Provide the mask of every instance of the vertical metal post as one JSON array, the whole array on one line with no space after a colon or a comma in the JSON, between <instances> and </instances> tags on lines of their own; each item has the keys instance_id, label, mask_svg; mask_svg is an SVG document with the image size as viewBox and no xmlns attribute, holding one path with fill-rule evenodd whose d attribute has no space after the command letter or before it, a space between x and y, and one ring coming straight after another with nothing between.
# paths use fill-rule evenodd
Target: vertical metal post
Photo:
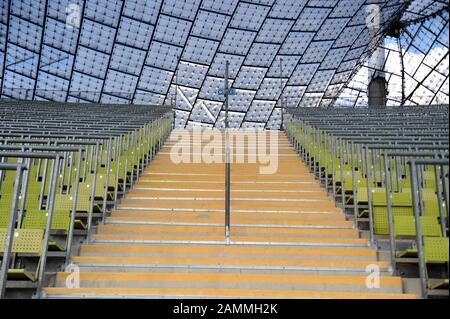
<instances>
[{"instance_id":1,"label":"vertical metal post","mask_svg":"<svg viewBox=\"0 0 450 319\"><path fill-rule=\"evenodd\" d=\"M15 223L17 215L17 210L18 200L22 178L23 168L21 163L17 165L13 192L12 203L9 218L7 231L5 244L3 252L3 257L1 266L0 271L0 299L4 299L7 277L8 269L10 264L10 260L9 260L12 249L15 227Z\"/></svg>"},{"instance_id":2,"label":"vertical metal post","mask_svg":"<svg viewBox=\"0 0 450 319\"><path fill-rule=\"evenodd\" d=\"M142 128L138 128L140 129L137 129L137 135L136 139L137 139L136 145L137 151L136 161L137 159L136 168L136 180L140 175L140 174L143 169L143 167L141 170L141 151L142 147L141 144L142 132ZM136 152L136 149L135 150Z\"/></svg>"},{"instance_id":3,"label":"vertical metal post","mask_svg":"<svg viewBox=\"0 0 450 319\"><path fill-rule=\"evenodd\" d=\"M19 197L20 201L18 205L19 206L19 211L17 219L17 228L21 228L22 222L23 217L24 217L26 201L28 193L27 191L29 182L29 177L31 165L31 159L29 158L25 158L27 159L22 159L22 164L23 162L26 166L26 171L23 173L22 178L21 193ZM37 207L33 207L34 209Z\"/></svg>"},{"instance_id":4,"label":"vertical metal post","mask_svg":"<svg viewBox=\"0 0 450 319\"><path fill-rule=\"evenodd\" d=\"M152 161L154 157L154 146L155 142L154 133L154 121L152 121L150 125L150 161Z\"/></svg>"},{"instance_id":5,"label":"vertical metal post","mask_svg":"<svg viewBox=\"0 0 450 319\"><path fill-rule=\"evenodd\" d=\"M375 184L375 186L376 188L378 183L377 162L377 158L376 154L377 150L374 148L371 153L372 155L372 163L371 167L370 165L367 167L372 168L373 168L373 172L374 176L373 176Z\"/></svg>"},{"instance_id":6,"label":"vertical metal post","mask_svg":"<svg viewBox=\"0 0 450 319\"><path fill-rule=\"evenodd\" d=\"M331 134L331 148L332 166L331 165L332 173L332 187L333 199L336 200L336 184L335 159L335 147L334 138Z\"/></svg>"},{"instance_id":7,"label":"vertical metal post","mask_svg":"<svg viewBox=\"0 0 450 319\"><path fill-rule=\"evenodd\" d=\"M339 155L340 159L339 162L339 166L341 178L340 183L341 181L341 199L344 213L346 212L344 184L344 159L343 146L344 142L342 138L341 138L337 141L339 141Z\"/></svg>"},{"instance_id":8,"label":"vertical metal post","mask_svg":"<svg viewBox=\"0 0 450 319\"><path fill-rule=\"evenodd\" d=\"M181 56L177 55L177 66L175 72L175 108L174 106L175 110L177 108L177 104L178 88L178 69L180 57Z\"/></svg>"},{"instance_id":9,"label":"vertical metal post","mask_svg":"<svg viewBox=\"0 0 450 319\"><path fill-rule=\"evenodd\" d=\"M94 144L93 146L92 144L91 149L89 160L89 165L88 174L92 174L92 165L94 153ZM96 152L98 152L98 148L96 148Z\"/></svg>"},{"instance_id":10,"label":"vertical metal post","mask_svg":"<svg viewBox=\"0 0 450 319\"><path fill-rule=\"evenodd\" d=\"M446 170L444 165L439 166L441 167L440 172L441 170L441 176L443 183L443 190L445 203L447 212L446 224L448 227L449 223L449 198L449 175L448 169Z\"/></svg>"},{"instance_id":11,"label":"vertical metal post","mask_svg":"<svg viewBox=\"0 0 450 319\"><path fill-rule=\"evenodd\" d=\"M61 172L59 173L58 171L58 176L60 175L60 189L59 193L62 194L63 192L64 185L65 181L65 169L67 165L67 152L64 152L63 159L62 167L61 168Z\"/></svg>"},{"instance_id":12,"label":"vertical metal post","mask_svg":"<svg viewBox=\"0 0 450 319\"><path fill-rule=\"evenodd\" d=\"M100 144L101 143L97 142L95 148L95 156L93 160L95 161L93 168L94 169L93 174L93 178L91 188L91 192L90 205L88 213L87 224L87 241L89 244L92 229L93 209L94 209L95 197L96 186L97 172L97 168L99 160Z\"/></svg>"},{"instance_id":13,"label":"vertical metal post","mask_svg":"<svg viewBox=\"0 0 450 319\"><path fill-rule=\"evenodd\" d=\"M369 148L364 146L365 152L365 158L367 170L366 175L367 173L367 197L369 217L369 226L370 242L370 246L375 248L374 231L373 210L372 204L371 173L371 168L369 154Z\"/></svg>"},{"instance_id":14,"label":"vertical metal post","mask_svg":"<svg viewBox=\"0 0 450 319\"><path fill-rule=\"evenodd\" d=\"M306 128L307 128L306 136L307 138L306 142L307 144L307 161L308 169L311 170L311 134L312 127L308 125Z\"/></svg>"},{"instance_id":15,"label":"vertical metal post","mask_svg":"<svg viewBox=\"0 0 450 319\"><path fill-rule=\"evenodd\" d=\"M321 156L322 136L322 132L319 128L318 131L319 132L317 136L318 140L318 178L321 185L322 179L322 171L321 169L323 165L323 163L321 160Z\"/></svg>"},{"instance_id":16,"label":"vertical metal post","mask_svg":"<svg viewBox=\"0 0 450 319\"><path fill-rule=\"evenodd\" d=\"M104 225L105 221L106 215L107 202L108 192L109 182L110 170L112 142L112 137L109 137L107 149L106 161L105 188L103 202L102 222Z\"/></svg>"},{"instance_id":17,"label":"vertical metal post","mask_svg":"<svg viewBox=\"0 0 450 319\"><path fill-rule=\"evenodd\" d=\"M40 158L36 161L38 162L37 165L37 172L35 177L35 181L38 182L39 180L41 169L41 160Z\"/></svg>"},{"instance_id":18,"label":"vertical metal post","mask_svg":"<svg viewBox=\"0 0 450 319\"><path fill-rule=\"evenodd\" d=\"M149 162L149 154L150 150L149 146L150 144L149 140L150 134L150 125L148 124L147 123L144 127L145 132L144 141L144 149L145 151L143 157L144 164L143 164L145 168L148 166Z\"/></svg>"},{"instance_id":19,"label":"vertical metal post","mask_svg":"<svg viewBox=\"0 0 450 319\"><path fill-rule=\"evenodd\" d=\"M329 194L328 183L328 162L329 144L329 136L327 132L326 134L326 138L324 142L324 162L325 171L324 169L325 177L325 188L327 195Z\"/></svg>"},{"instance_id":20,"label":"vertical metal post","mask_svg":"<svg viewBox=\"0 0 450 319\"><path fill-rule=\"evenodd\" d=\"M81 172L81 165L83 153L83 149L81 147L78 152L78 155L76 167L76 178L74 187L73 191L72 200L73 200L72 205L70 217L70 222L69 226L66 250L65 264L66 266L69 264L71 252L72 240L73 240L74 226L76 215L78 197L78 193L79 183ZM71 155L74 156L75 152Z\"/></svg>"},{"instance_id":21,"label":"vertical metal post","mask_svg":"<svg viewBox=\"0 0 450 319\"><path fill-rule=\"evenodd\" d=\"M438 165L434 165L435 178L436 186L436 190L438 202L439 217L440 219L441 230L443 237L447 237L446 234L446 224L445 220L443 202L440 177L439 169L440 171L440 166Z\"/></svg>"},{"instance_id":22,"label":"vertical metal post","mask_svg":"<svg viewBox=\"0 0 450 319\"><path fill-rule=\"evenodd\" d=\"M397 41L399 48L399 53L401 64L401 81L402 85L401 94L401 102L400 106L404 106L406 98L405 89L405 70L404 65L403 50L401 41L401 37L398 37Z\"/></svg>"},{"instance_id":23,"label":"vertical metal post","mask_svg":"<svg viewBox=\"0 0 450 319\"><path fill-rule=\"evenodd\" d=\"M45 192L46 181L47 177L48 164L48 160L47 157L44 161L44 164L41 187L39 197L39 210L41 210L43 205L43 199ZM46 144L49 146L50 145L50 141Z\"/></svg>"},{"instance_id":24,"label":"vertical metal post","mask_svg":"<svg viewBox=\"0 0 450 319\"><path fill-rule=\"evenodd\" d=\"M73 151L70 155L69 170L67 185L66 195L67 194L71 193L70 192L71 185L72 181L72 172L73 168L74 160L75 153Z\"/></svg>"},{"instance_id":25,"label":"vertical metal post","mask_svg":"<svg viewBox=\"0 0 450 319\"><path fill-rule=\"evenodd\" d=\"M393 223L393 216L391 199L391 195L393 191L393 184L391 187L391 180L387 174L390 174L388 164L388 156L384 153L384 168L386 176L385 182L386 196L387 211L388 219L388 226L390 246L390 251L391 265L393 269L394 275L396 275L396 254L395 249L396 251L395 237Z\"/></svg>"},{"instance_id":26,"label":"vertical metal post","mask_svg":"<svg viewBox=\"0 0 450 319\"><path fill-rule=\"evenodd\" d=\"M133 148L131 153L132 157L131 162L131 168L130 185L130 189L132 188L134 181L135 176L134 172L135 160L136 156L135 154L137 147L137 137L138 133L135 129L132 133L132 138Z\"/></svg>"},{"instance_id":27,"label":"vertical metal post","mask_svg":"<svg viewBox=\"0 0 450 319\"><path fill-rule=\"evenodd\" d=\"M282 61L283 61L281 57L280 58L280 98L279 96L280 102L281 120L281 130L283 127L284 118L283 111L283 100L282 96L283 92L283 76Z\"/></svg>"},{"instance_id":28,"label":"vertical metal post","mask_svg":"<svg viewBox=\"0 0 450 319\"><path fill-rule=\"evenodd\" d=\"M351 152L352 160L351 158L352 166L352 183L353 203L353 207L354 217L355 227L358 231L359 233L358 218L358 213L357 198L356 181L356 177L355 162L353 157L355 146L353 141L351 141Z\"/></svg>"},{"instance_id":29,"label":"vertical metal post","mask_svg":"<svg viewBox=\"0 0 450 319\"><path fill-rule=\"evenodd\" d=\"M123 189L122 196L125 196L126 191L127 187L128 169L128 165L130 149L130 133L127 133L126 137L127 139L127 143L126 150L123 152L127 155L125 157L124 170L124 174Z\"/></svg>"},{"instance_id":30,"label":"vertical metal post","mask_svg":"<svg viewBox=\"0 0 450 319\"><path fill-rule=\"evenodd\" d=\"M87 169L88 161L88 157L90 153L91 146L88 145L86 148L86 151L84 155L83 162L83 167L82 178L84 182L85 180Z\"/></svg>"},{"instance_id":31,"label":"vertical metal post","mask_svg":"<svg viewBox=\"0 0 450 319\"><path fill-rule=\"evenodd\" d=\"M229 244L230 238L230 155L229 134L228 129L229 131L228 106L228 73L229 63L230 62L226 61L225 68L225 81L224 85L225 105L225 143L226 143L225 147L226 151L225 168L225 231L226 243Z\"/></svg>"},{"instance_id":32,"label":"vertical metal post","mask_svg":"<svg viewBox=\"0 0 450 319\"><path fill-rule=\"evenodd\" d=\"M118 190L119 186L120 168L121 163L122 143L123 136L121 135L120 135L118 144L117 148L117 152L116 161L117 159L116 166L116 170L115 174L116 174L114 189L114 209L118 208L117 207Z\"/></svg>"},{"instance_id":33,"label":"vertical metal post","mask_svg":"<svg viewBox=\"0 0 450 319\"><path fill-rule=\"evenodd\" d=\"M48 198L49 204L47 204L47 218L42 247L42 251L40 259L38 276L37 280L36 293L37 298L40 298L41 294L41 291L44 279L46 263L47 259L48 246L51 229L52 220L54 208L54 204L56 195L59 172L59 166L60 156L56 155L54 159L52 170L52 177L50 183L50 187L49 194Z\"/></svg>"},{"instance_id":34,"label":"vertical metal post","mask_svg":"<svg viewBox=\"0 0 450 319\"><path fill-rule=\"evenodd\" d=\"M3 170L0 170L0 181L2 181L3 180L3 176L4 174ZM5 162L5 158L4 157L0 157L0 163L4 163ZM2 144L5 145L7 144L7 141L6 141Z\"/></svg>"},{"instance_id":35,"label":"vertical metal post","mask_svg":"<svg viewBox=\"0 0 450 319\"><path fill-rule=\"evenodd\" d=\"M316 141L317 133L317 129L315 128L313 128L313 135L312 137L314 145L313 150L313 172L314 178L316 175L316 167L317 159L316 155L317 145Z\"/></svg>"},{"instance_id":36,"label":"vertical metal post","mask_svg":"<svg viewBox=\"0 0 450 319\"><path fill-rule=\"evenodd\" d=\"M418 200L419 186L417 178L417 168L413 159L408 162L411 176L411 191L413 208L415 220L416 232L416 242L418 251L419 263L419 269L421 288L422 294L422 298L427 298L426 266L424 258L423 243L421 226L420 219L420 206Z\"/></svg>"},{"instance_id":37,"label":"vertical metal post","mask_svg":"<svg viewBox=\"0 0 450 319\"><path fill-rule=\"evenodd\" d=\"M401 192L401 161L399 157L395 157L395 164L396 178L397 192Z\"/></svg>"}]
</instances>

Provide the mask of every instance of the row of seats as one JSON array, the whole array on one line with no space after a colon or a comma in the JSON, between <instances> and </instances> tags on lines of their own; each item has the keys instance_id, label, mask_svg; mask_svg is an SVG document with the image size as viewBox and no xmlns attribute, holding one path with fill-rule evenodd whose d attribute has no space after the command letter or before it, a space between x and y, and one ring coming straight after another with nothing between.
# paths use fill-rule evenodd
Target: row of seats
<instances>
[{"instance_id":1,"label":"row of seats","mask_svg":"<svg viewBox=\"0 0 450 319\"><path fill-rule=\"evenodd\" d=\"M88 240L95 224L104 220L119 198L125 194L152 159L172 129L173 115L170 109L159 107L108 105L91 106L57 103L30 103L13 101L2 105L0 112L0 253L3 253L2 265L8 265L8 278L0 278L0 284L3 288L7 280L32 280L39 292L48 253L65 258L62 267L69 262L74 233L79 234ZM9 230L13 232L13 245L8 253L5 249ZM31 257L39 258L38 267L31 270L26 261ZM10 166L23 167L22 173L18 175ZM48 230L48 218L50 214L52 219Z\"/></svg>"},{"instance_id":2,"label":"row of seats","mask_svg":"<svg viewBox=\"0 0 450 319\"><path fill-rule=\"evenodd\" d=\"M286 132L310 169L355 221L356 227L368 230L372 245L382 247L383 240L387 238L393 266L395 270L403 258L415 258L425 274L423 293L427 294L429 288L448 287L448 154L448 107L409 107L400 109L346 109L340 110L312 109L300 109L292 110L284 124ZM447 263L447 273L442 281L429 280L427 272L427 264ZM418 239L416 228L416 215L422 236Z\"/></svg>"}]
</instances>

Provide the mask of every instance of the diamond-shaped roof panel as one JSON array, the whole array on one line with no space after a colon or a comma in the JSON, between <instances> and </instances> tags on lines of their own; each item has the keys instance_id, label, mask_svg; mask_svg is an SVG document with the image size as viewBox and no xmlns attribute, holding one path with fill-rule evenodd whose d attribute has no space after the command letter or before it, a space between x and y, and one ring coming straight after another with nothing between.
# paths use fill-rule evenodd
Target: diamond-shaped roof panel
<instances>
[{"instance_id":1,"label":"diamond-shaped roof panel","mask_svg":"<svg viewBox=\"0 0 450 319\"><path fill-rule=\"evenodd\" d=\"M225 67L227 60L230 91L229 102L231 117L230 124L234 127L279 128L282 107L314 106L340 104L364 105L367 101L367 85L371 75L382 72L388 81L389 103L448 103L448 75L449 71L448 36L448 0L356 0L348 1L326 0L34 0L2 0L0 16L0 98L14 98L89 103L106 102L110 103L171 104L176 111L178 126L194 126L200 122L206 127L223 128ZM385 53L382 68L370 65L371 56L382 48ZM387 37L395 23L402 26L399 39Z\"/></svg>"}]
</instances>

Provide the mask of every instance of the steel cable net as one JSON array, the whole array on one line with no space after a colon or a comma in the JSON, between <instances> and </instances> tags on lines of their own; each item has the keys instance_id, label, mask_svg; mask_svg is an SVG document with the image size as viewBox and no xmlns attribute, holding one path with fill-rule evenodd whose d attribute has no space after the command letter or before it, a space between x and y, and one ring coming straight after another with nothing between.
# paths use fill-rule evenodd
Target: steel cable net
<instances>
[{"instance_id":1,"label":"steel cable net","mask_svg":"<svg viewBox=\"0 0 450 319\"><path fill-rule=\"evenodd\" d=\"M382 68L375 68L367 61L347 85L336 102L336 106L349 106L364 107L368 105L367 91L368 83L373 77L382 73L387 82L387 104L392 106L409 105L449 104L449 13L447 8L427 17L420 17L410 12L404 14L412 20L404 20L407 24L401 33L399 38L387 37L381 47L384 49L385 54Z\"/></svg>"},{"instance_id":2,"label":"steel cable net","mask_svg":"<svg viewBox=\"0 0 450 319\"><path fill-rule=\"evenodd\" d=\"M0 86L2 98L90 103L128 103L154 105L171 104L176 111L176 124L180 127L200 126L222 128L224 115L223 81L225 61L229 61L230 111L230 128L280 128L282 107L339 105L340 97L350 94L355 104L364 99L364 88L358 88L356 97L350 80L357 77L357 73L382 42L390 25L398 19L410 23L411 40L403 33L404 49L421 38L411 29L418 25L430 28L426 23L438 17L448 25L448 1L354 0L222 0L3 0L1 4L0 25ZM423 93L423 88L430 90L427 83L416 77L418 72L409 69L407 73L418 84L404 87L407 100L417 104L415 97L421 95L433 95L431 102L436 103L448 96L443 86L437 91ZM432 69L432 75L440 84L442 75L448 80L448 52L446 70L442 63L420 63ZM443 40L445 35L434 36L431 41L425 33L431 47L437 43L448 51L448 43ZM386 41L389 51L395 52L395 48ZM397 71L383 70L388 74L397 75ZM429 51L419 49L427 58ZM389 79L389 85L396 82Z\"/></svg>"}]
</instances>

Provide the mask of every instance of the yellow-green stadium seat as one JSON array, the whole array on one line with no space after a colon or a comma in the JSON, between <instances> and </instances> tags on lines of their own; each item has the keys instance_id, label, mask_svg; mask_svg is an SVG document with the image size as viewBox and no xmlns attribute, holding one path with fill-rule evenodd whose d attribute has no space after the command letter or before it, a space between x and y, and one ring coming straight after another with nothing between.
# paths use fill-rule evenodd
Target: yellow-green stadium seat
<instances>
[{"instance_id":1,"label":"yellow-green stadium seat","mask_svg":"<svg viewBox=\"0 0 450 319\"><path fill-rule=\"evenodd\" d=\"M42 248L43 236L44 231L40 229L15 229L14 233L13 244L11 251L13 253L23 253L23 254L39 256L41 255ZM8 279L25 279L33 281L36 281L38 271L38 267L34 274L25 269L8 269ZM3 253L6 243L7 229L0 229L0 253Z\"/></svg>"},{"instance_id":2,"label":"yellow-green stadium seat","mask_svg":"<svg viewBox=\"0 0 450 319\"><path fill-rule=\"evenodd\" d=\"M40 229L44 230L46 226L47 220L47 211L43 210L38 211L30 211L26 213L23 219L22 228L27 229ZM53 214L52 219L51 230L63 230L68 232L70 223L70 215L68 212L56 211ZM49 242L48 246L50 250L58 250L62 251L66 249L66 245L62 246L57 243L53 241Z\"/></svg>"},{"instance_id":3,"label":"yellow-green stadium seat","mask_svg":"<svg viewBox=\"0 0 450 319\"><path fill-rule=\"evenodd\" d=\"M410 188L411 186L411 180L409 179L401 179L400 182L400 186L403 188Z\"/></svg>"},{"instance_id":4,"label":"yellow-green stadium seat","mask_svg":"<svg viewBox=\"0 0 450 319\"><path fill-rule=\"evenodd\" d=\"M38 182L31 178L30 179L27 185L27 193L31 193L40 194L42 186L42 182Z\"/></svg>"},{"instance_id":5,"label":"yellow-green stadium seat","mask_svg":"<svg viewBox=\"0 0 450 319\"><path fill-rule=\"evenodd\" d=\"M449 261L449 237L424 237L424 257L426 263L440 263Z\"/></svg>"},{"instance_id":6,"label":"yellow-green stadium seat","mask_svg":"<svg viewBox=\"0 0 450 319\"><path fill-rule=\"evenodd\" d=\"M373 208L374 230L375 234L383 235L387 235L389 232L388 224L387 207L385 206L375 206ZM392 212L393 216L408 216L412 215L412 207L392 207Z\"/></svg>"},{"instance_id":7,"label":"yellow-green stadium seat","mask_svg":"<svg viewBox=\"0 0 450 319\"><path fill-rule=\"evenodd\" d=\"M426 264L431 263L449 263L449 238L439 237L424 237L424 258ZM449 278L430 279L428 275L428 271L426 271L427 281L428 287L431 289L439 289L441 288L448 289L449 282Z\"/></svg>"},{"instance_id":8,"label":"yellow-green stadium seat","mask_svg":"<svg viewBox=\"0 0 450 319\"><path fill-rule=\"evenodd\" d=\"M2 194L0 198L0 228L6 228L9 220L10 213L12 202L12 195L10 194Z\"/></svg>"},{"instance_id":9,"label":"yellow-green stadium seat","mask_svg":"<svg viewBox=\"0 0 450 319\"><path fill-rule=\"evenodd\" d=\"M416 236L415 220L414 216L394 216L394 232L395 236ZM421 224L422 236L433 237L441 237L442 235L441 229L439 224L437 218L432 216L421 216ZM409 248L404 250L397 252L397 257L412 258L417 258L417 248Z\"/></svg>"},{"instance_id":10,"label":"yellow-green stadium seat","mask_svg":"<svg viewBox=\"0 0 450 319\"><path fill-rule=\"evenodd\" d=\"M12 193L11 192L13 189L14 183L14 179L13 177L11 178L6 178L1 182L0 187L0 194Z\"/></svg>"},{"instance_id":11,"label":"yellow-green stadium seat","mask_svg":"<svg viewBox=\"0 0 450 319\"><path fill-rule=\"evenodd\" d=\"M416 236L415 220L415 216L394 216L394 234L397 236ZM422 234L423 236L440 237L442 236L440 225L438 222L437 218L430 216L420 216Z\"/></svg>"},{"instance_id":12,"label":"yellow-green stadium seat","mask_svg":"<svg viewBox=\"0 0 450 319\"><path fill-rule=\"evenodd\" d=\"M4 211L0 211L0 228L6 228L8 225L10 215L9 212Z\"/></svg>"},{"instance_id":13,"label":"yellow-green stadium seat","mask_svg":"<svg viewBox=\"0 0 450 319\"><path fill-rule=\"evenodd\" d=\"M428 170L423 172L422 175L424 182L426 188L435 189L436 189L436 179L435 175L434 168L432 170ZM440 182L441 186L441 190L442 188L442 182Z\"/></svg>"},{"instance_id":14,"label":"yellow-green stadium seat","mask_svg":"<svg viewBox=\"0 0 450 319\"><path fill-rule=\"evenodd\" d=\"M102 174L98 174L96 179L95 188L95 197L98 198L100 197L103 198L105 190L106 182L106 175ZM93 184L93 176L91 173L86 179L85 183L80 183L79 186L79 193L81 193L85 195L90 195L92 190L91 189L91 188Z\"/></svg>"},{"instance_id":15,"label":"yellow-green stadium seat","mask_svg":"<svg viewBox=\"0 0 450 319\"><path fill-rule=\"evenodd\" d=\"M27 193L26 196L25 205L25 209L30 210L38 210L42 207L39 207L39 203L40 195L39 193Z\"/></svg>"},{"instance_id":16,"label":"yellow-green stadium seat","mask_svg":"<svg viewBox=\"0 0 450 319\"><path fill-rule=\"evenodd\" d=\"M373 206L374 228L374 234L386 235L389 233L388 218L386 198L385 192L373 192ZM392 213L393 217L398 216L412 216L413 214L411 195L410 192L402 192L398 193L391 193L391 205Z\"/></svg>"},{"instance_id":17,"label":"yellow-green stadium seat","mask_svg":"<svg viewBox=\"0 0 450 319\"><path fill-rule=\"evenodd\" d=\"M61 211L70 212L72 208L73 196L74 195L66 194L57 194L55 197L54 207L54 211ZM79 211L88 212L90 209L91 204L90 203L89 196L81 194L80 193L77 197L77 201L76 210Z\"/></svg>"},{"instance_id":18,"label":"yellow-green stadium seat","mask_svg":"<svg viewBox=\"0 0 450 319\"><path fill-rule=\"evenodd\" d=\"M362 188L360 189L365 189L365 193L367 193L367 181L361 174L361 173L356 172L355 181L356 179L356 187L357 189ZM344 178L344 191L347 193L352 193L353 191L353 176L352 178L351 173L350 171L350 175ZM367 202L367 194L365 196Z\"/></svg>"},{"instance_id":19,"label":"yellow-green stadium seat","mask_svg":"<svg viewBox=\"0 0 450 319\"><path fill-rule=\"evenodd\" d=\"M47 220L47 215L48 215L46 210L36 210L34 211L27 211L25 215L23 220L22 227L26 229L45 229ZM70 214L66 212L60 211L55 211L52 216L52 220L51 229L54 230L63 230L67 231L69 229L70 221Z\"/></svg>"},{"instance_id":20,"label":"yellow-green stadium seat","mask_svg":"<svg viewBox=\"0 0 450 319\"><path fill-rule=\"evenodd\" d=\"M439 216L438 198L435 189L431 189L427 188L422 190L423 203L424 211L424 215L435 216ZM444 217L445 216L447 216L447 209L444 201L443 206Z\"/></svg>"}]
</instances>

